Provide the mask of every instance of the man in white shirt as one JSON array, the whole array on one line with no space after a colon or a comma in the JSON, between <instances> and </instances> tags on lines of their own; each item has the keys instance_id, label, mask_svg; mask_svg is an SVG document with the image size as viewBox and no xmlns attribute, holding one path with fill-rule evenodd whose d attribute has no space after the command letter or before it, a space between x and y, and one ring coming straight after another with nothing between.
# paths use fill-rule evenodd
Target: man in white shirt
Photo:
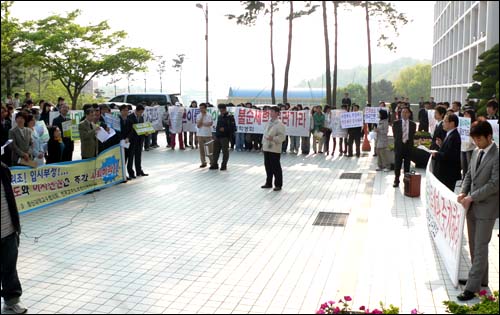
<instances>
[{"instance_id":1,"label":"man in white shirt","mask_svg":"<svg viewBox=\"0 0 500 315\"><path fill-rule=\"evenodd\" d=\"M213 150L212 131L213 120L211 116L207 111L207 107L205 103L199 104L200 112L196 119L197 130L197 134L199 145L200 158L201 162L200 168L203 168L207 166L206 159L207 152L204 150L206 149L205 145L207 145L209 161L212 166L212 154Z\"/></svg>"}]
</instances>

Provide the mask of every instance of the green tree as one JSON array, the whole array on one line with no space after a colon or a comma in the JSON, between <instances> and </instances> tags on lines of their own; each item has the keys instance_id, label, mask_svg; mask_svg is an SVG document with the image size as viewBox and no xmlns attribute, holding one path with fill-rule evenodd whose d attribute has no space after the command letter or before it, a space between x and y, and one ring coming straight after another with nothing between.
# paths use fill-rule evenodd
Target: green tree
<instances>
[{"instance_id":1,"label":"green tree","mask_svg":"<svg viewBox=\"0 0 500 315\"><path fill-rule=\"evenodd\" d=\"M351 83L345 87L338 89L337 92L338 95L344 95L344 93L349 93L351 99L353 103L359 104L362 109L366 103L367 99L366 89L361 85L356 83Z\"/></svg>"},{"instance_id":2,"label":"green tree","mask_svg":"<svg viewBox=\"0 0 500 315\"><path fill-rule=\"evenodd\" d=\"M23 31L23 25L18 22L18 20L10 16L10 8L14 1L3 1L1 4L1 79L2 93L12 94L13 88L22 86L24 82L22 78L24 61L25 61L24 57L19 48L19 43L22 37Z\"/></svg>"},{"instance_id":3,"label":"green tree","mask_svg":"<svg viewBox=\"0 0 500 315\"><path fill-rule=\"evenodd\" d=\"M55 15L40 20L30 25L30 31L26 34L25 51L30 60L53 74L53 78L59 80L65 88L72 102L72 109L75 109L82 90L89 81L98 76L112 75L119 73L127 73L134 70L144 70L146 62L152 59L152 55L147 49L138 48L115 47L126 35L124 31L112 32L106 20L95 25L83 26L74 23L81 11L77 10L69 13L66 17Z\"/></svg>"},{"instance_id":4,"label":"green tree","mask_svg":"<svg viewBox=\"0 0 500 315\"><path fill-rule=\"evenodd\" d=\"M425 95L430 95L431 89L431 65L425 64L417 64L417 65L403 69L400 73L398 79L394 83L395 90L396 94L405 96L409 97L410 101L414 101L418 100L420 96Z\"/></svg>"},{"instance_id":5,"label":"green tree","mask_svg":"<svg viewBox=\"0 0 500 315\"><path fill-rule=\"evenodd\" d=\"M486 114L486 104L491 98L498 97L499 67L499 43L494 46L477 57L481 60L475 68L475 72L472 78L479 83L475 83L466 91L469 93L468 98L480 99L478 107L478 114L482 115Z\"/></svg>"},{"instance_id":6,"label":"green tree","mask_svg":"<svg viewBox=\"0 0 500 315\"><path fill-rule=\"evenodd\" d=\"M391 101L394 96L394 88L392 82L383 79L381 80L373 83L372 88L372 95L374 102L375 103L371 105L373 106L377 105L379 101Z\"/></svg>"}]
</instances>

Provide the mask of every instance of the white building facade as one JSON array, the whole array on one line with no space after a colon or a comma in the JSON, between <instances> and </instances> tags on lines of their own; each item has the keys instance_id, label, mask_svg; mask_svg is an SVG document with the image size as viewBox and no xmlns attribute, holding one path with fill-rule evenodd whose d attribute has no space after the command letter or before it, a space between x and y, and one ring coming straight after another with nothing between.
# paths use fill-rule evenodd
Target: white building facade
<instances>
[{"instance_id":1,"label":"white building facade","mask_svg":"<svg viewBox=\"0 0 500 315\"><path fill-rule=\"evenodd\" d=\"M467 97L467 90L474 82L472 78L475 68L479 61L478 56L499 42L499 1L436 1L434 8L434 24L431 93L437 102L442 101L452 102L457 101L464 102Z\"/></svg>"}]
</instances>

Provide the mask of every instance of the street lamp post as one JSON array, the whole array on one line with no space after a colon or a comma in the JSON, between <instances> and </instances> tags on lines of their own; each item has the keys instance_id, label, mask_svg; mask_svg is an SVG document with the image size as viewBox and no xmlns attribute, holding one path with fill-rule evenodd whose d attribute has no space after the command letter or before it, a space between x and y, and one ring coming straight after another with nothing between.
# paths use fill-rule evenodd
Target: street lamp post
<instances>
[{"instance_id":1,"label":"street lamp post","mask_svg":"<svg viewBox=\"0 0 500 315\"><path fill-rule=\"evenodd\" d=\"M206 3L204 12L206 23L206 33L205 37L206 45L206 102L208 105L209 99L209 90L208 83L209 85L208 68L208 4ZM198 4L197 2L196 7L201 9L203 10L203 6L199 3Z\"/></svg>"}]
</instances>

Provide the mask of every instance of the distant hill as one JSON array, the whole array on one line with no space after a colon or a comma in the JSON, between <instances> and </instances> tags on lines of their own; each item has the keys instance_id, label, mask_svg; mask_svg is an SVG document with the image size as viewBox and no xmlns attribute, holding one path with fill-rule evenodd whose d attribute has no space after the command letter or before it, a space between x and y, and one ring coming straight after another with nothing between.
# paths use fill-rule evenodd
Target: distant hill
<instances>
[{"instance_id":1,"label":"distant hill","mask_svg":"<svg viewBox=\"0 0 500 315\"><path fill-rule=\"evenodd\" d=\"M385 79L393 82L398 76L400 71L405 68L417 64L431 64L431 60L419 60L411 58L400 58L390 63L382 64L372 64L372 82L376 82ZM368 70L366 66L361 66L351 69L338 69L337 84L339 88L344 87L351 83L357 83L366 86L367 82ZM320 88L325 87L326 84L325 75L309 80L311 88ZM309 88L308 80L303 80L295 87L300 88ZM333 75L332 77L332 84L333 82Z\"/></svg>"}]
</instances>

